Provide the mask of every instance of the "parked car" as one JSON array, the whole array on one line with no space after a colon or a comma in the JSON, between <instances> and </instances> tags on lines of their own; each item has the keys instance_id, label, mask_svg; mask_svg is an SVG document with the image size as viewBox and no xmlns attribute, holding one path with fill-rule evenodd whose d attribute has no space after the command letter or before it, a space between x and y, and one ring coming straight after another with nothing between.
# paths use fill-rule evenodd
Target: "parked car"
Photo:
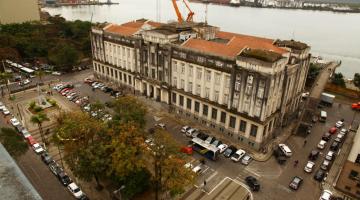
<instances>
[{"instance_id":1,"label":"parked car","mask_svg":"<svg viewBox=\"0 0 360 200\"><path fill-rule=\"evenodd\" d=\"M327 142L325 140L321 140L317 146L317 148L322 150L323 149L324 149Z\"/></svg>"},{"instance_id":2,"label":"parked car","mask_svg":"<svg viewBox=\"0 0 360 200\"><path fill-rule=\"evenodd\" d=\"M58 76L62 75L62 73L57 71L55 71L50 74Z\"/></svg>"},{"instance_id":3,"label":"parked car","mask_svg":"<svg viewBox=\"0 0 360 200\"><path fill-rule=\"evenodd\" d=\"M33 150L38 154L42 153L44 150L40 144L38 143L36 143L32 145Z\"/></svg>"},{"instance_id":4,"label":"parked car","mask_svg":"<svg viewBox=\"0 0 360 200\"><path fill-rule=\"evenodd\" d=\"M245 165L250 165L248 164L252 161L252 157L250 155L246 154L245 157L244 155L241 161L241 163Z\"/></svg>"},{"instance_id":5,"label":"parked car","mask_svg":"<svg viewBox=\"0 0 360 200\"><path fill-rule=\"evenodd\" d=\"M14 126L16 126L20 125L20 122L18 121L19 120L14 117L10 119L10 123Z\"/></svg>"},{"instance_id":6,"label":"parked car","mask_svg":"<svg viewBox=\"0 0 360 200\"><path fill-rule=\"evenodd\" d=\"M36 143L37 143L33 137L31 136L30 136L26 138L29 145L31 146L35 144Z\"/></svg>"},{"instance_id":7,"label":"parked car","mask_svg":"<svg viewBox=\"0 0 360 200\"><path fill-rule=\"evenodd\" d=\"M339 147L340 147L340 143L336 141L333 141L333 142L330 147L331 150L334 151L338 151Z\"/></svg>"},{"instance_id":8,"label":"parked car","mask_svg":"<svg viewBox=\"0 0 360 200\"><path fill-rule=\"evenodd\" d=\"M255 177L251 176L249 176L245 178L245 181L252 191L259 191L260 189L260 185Z\"/></svg>"},{"instance_id":9,"label":"parked car","mask_svg":"<svg viewBox=\"0 0 360 200\"><path fill-rule=\"evenodd\" d=\"M341 120L337 122L336 122L335 126L337 127L335 128L340 128L344 126L344 120L343 119Z\"/></svg>"},{"instance_id":10,"label":"parked car","mask_svg":"<svg viewBox=\"0 0 360 200\"><path fill-rule=\"evenodd\" d=\"M191 137L192 137L192 134L198 130L195 128L190 128L190 129L186 131L186 136Z\"/></svg>"},{"instance_id":11,"label":"parked car","mask_svg":"<svg viewBox=\"0 0 360 200\"><path fill-rule=\"evenodd\" d=\"M231 156L231 160L234 160L232 161L237 162L241 160L241 159L246 153L244 150L240 149L238 150Z\"/></svg>"},{"instance_id":12,"label":"parked car","mask_svg":"<svg viewBox=\"0 0 360 200\"><path fill-rule=\"evenodd\" d=\"M292 181L290 182L289 187L294 190L298 190L301 185L303 181L304 180L300 177L298 176L294 176L296 177L293 177Z\"/></svg>"},{"instance_id":13,"label":"parked car","mask_svg":"<svg viewBox=\"0 0 360 200\"><path fill-rule=\"evenodd\" d=\"M218 147L220 154L224 152L228 147L228 145L226 144L220 144Z\"/></svg>"},{"instance_id":14,"label":"parked car","mask_svg":"<svg viewBox=\"0 0 360 200\"><path fill-rule=\"evenodd\" d=\"M30 135L31 137L31 135L27 129L25 128L24 128L20 131L24 138L28 138Z\"/></svg>"},{"instance_id":15,"label":"parked car","mask_svg":"<svg viewBox=\"0 0 360 200\"><path fill-rule=\"evenodd\" d=\"M2 111L5 116L10 114L10 112L5 106Z\"/></svg>"},{"instance_id":16,"label":"parked car","mask_svg":"<svg viewBox=\"0 0 360 200\"><path fill-rule=\"evenodd\" d=\"M71 182L72 184L72 181L68 175L63 171L59 171L59 173L57 175L58 178L61 183L65 186L68 186Z\"/></svg>"},{"instance_id":17,"label":"parked car","mask_svg":"<svg viewBox=\"0 0 360 200\"><path fill-rule=\"evenodd\" d=\"M56 176L62 171L63 171L61 167L53 160L49 163L48 167L49 165L49 168L54 175Z\"/></svg>"},{"instance_id":18,"label":"parked car","mask_svg":"<svg viewBox=\"0 0 360 200\"><path fill-rule=\"evenodd\" d=\"M209 135L202 132L198 132L200 133L196 136L202 140L206 140L209 136Z\"/></svg>"},{"instance_id":19,"label":"parked car","mask_svg":"<svg viewBox=\"0 0 360 200\"><path fill-rule=\"evenodd\" d=\"M319 200L331 200L332 198L332 192L328 190L324 190L321 195Z\"/></svg>"},{"instance_id":20,"label":"parked car","mask_svg":"<svg viewBox=\"0 0 360 200\"><path fill-rule=\"evenodd\" d=\"M183 126L181 129L182 134L183 133L187 133L186 132L191 129L191 127L189 126Z\"/></svg>"},{"instance_id":21,"label":"parked car","mask_svg":"<svg viewBox=\"0 0 360 200\"><path fill-rule=\"evenodd\" d=\"M343 141L344 137L344 135L340 133L339 133L335 139L335 141L339 142L340 143Z\"/></svg>"},{"instance_id":22,"label":"parked car","mask_svg":"<svg viewBox=\"0 0 360 200\"><path fill-rule=\"evenodd\" d=\"M331 138L331 134L328 132L327 132L322 136L322 140L327 141L329 141Z\"/></svg>"},{"instance_id":23,"label":"parked car","mask_svg":"<svg viewBox=\"0 0 360 200\"><path fill-rule=\"evenodd\" d=\"M41 158L44 163L48 165L53 161L52 157L48 154L49 153L45 151L41 154Z\"/></svg>"},{"instance_id":24,"label":"parked car","mask_svg":"<svg viewBox=\"0 0 360 200\"><path fill-rule=\"evenodd\" d=\"M320 168L323 170L328 171L330 169L331 161L325 159L321 165Z\"/></svg>"},{"instance_id":25,"label":"parked car","mask_svg":"<svg viewBox=\"0 0 360 200\"><path fill-rule=\"evenodd\" d=\"M337 132L337 128L335 127L333 127L329 129L329 133L331 134L335 134Z\"/></svg>"},{"instance_id":26,"label":"parked car","mask_svg":"<svg viewBox=\"0 0 360 200\"><path fill-rule=\"evenodd\" d=\"M334 159L335 155L336 155L334 151L329 151L325 157L326 160L332 161Z\"/></svg>"},{"instance_id":27,"label":"parked car","mask_svg":"<svg viewBox=\"0 0 360 200\"><path fill-rule=\"evenodd\" d=\"M313 161L317 160L317 159L319 155L319 151L315 150L312 150L309 155L308 158Z\"/></svg>"},{"instance_id":28,"label":"parked car","mask_svg":"<svg viewBox=\"0 0 360 200\"><path fill-rule=\"evenodd\" d=\"M315 173L314 178L315 180L321 182L326 178L326 172L320 169Z\"/></svg>"},{"instance_id":29,"label":"parked car","mask_svg":"<svg viewBox=\"0 0 360 200\"><path fill-rule=\"evenodd\" d=\"M312 161L308 161L305 167L304 166L304 171L308 173L311 173L315 165L316 164Z\"/></svg>"},{"instance_id":30,"label":"parked car","mask_svg":"<svg viewBox=\"0 0 360 200\"><path fill-rule=\"evenodd\" d=\"M202 168L200 163L199 165L195 166L192 170L195 174L200 174L202 172Z\"/></svg>"},{"instance_id":31,"label":"parked car","mask_svg":"<svg viewBox=\"0 0 360 200\"><path fill-rule=\"evenodd\" d=\"M70 183L67 187L68 189L71 193L76 199L80 199L83 195L83 193L79 187L74 183Z\"/></svg>"},{"instance_id":32,"label":"parked car","mask_svg":"<svg viewBox=\"0 0 360 200\"><path fill-rule=\"evenodd\" d=\"M237 150L236 147L235 147L231 145L231 146L228 147L223 154L224 154L224 156L228 158L232 156Z\"/></svg>"},{"instance_id":33,"label":"parked car","mask_svg":"<svg viewBox=\"0 0 360 200\"><path fill-rule=\"evenodd\" d=\"M360 110L360 102L356 102L358 103L353 103L351 107L352 109L356 110Z\"/></svg>"}]
</instances>

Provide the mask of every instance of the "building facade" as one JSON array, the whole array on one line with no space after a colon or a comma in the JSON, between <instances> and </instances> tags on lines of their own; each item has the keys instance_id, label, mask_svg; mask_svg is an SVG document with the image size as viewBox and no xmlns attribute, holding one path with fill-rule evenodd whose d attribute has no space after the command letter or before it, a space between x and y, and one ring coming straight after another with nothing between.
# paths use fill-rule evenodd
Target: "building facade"
<instances>
[{"instance_id":1,"label":"building facade","mask_svg":"<svg viewBox=\"0 0 360 200\"><path fill-rule=\"evenodd\" d=\"M11 0L1 0L0 3L0 24L19 23L27 22L32 21L39 21L40 19L40 11L38 3L38 0L15 0L17 1Z\"/></svg>"},{"instance_id":2,"label":"building facade","mask_svg":"<svg viewBox=\"0 0 360 200\"><path fill-rule=\"evenodd\" d=\"M253 148L258 149L274 136L276 127L285 125L298 109L308 70L310 57L310 47L303 43L290 40L286 41L276 40L220 31L220 29L203 23L176 23L162 24L143 19L119 25L110 24L105 26L92 28L91 36L93 56L94 74L103 79L133 88L138 93L170 105L171 109L177 113L197 120L205 126L215 129L238 143L246 144Z\"/></svg>"},{"instance_id":3,"label":"building facade","mask_svg":"<svg viewBox=\"0 0 360 200\"><path fill-rule=\"evenodd\" d=\"M349 195L350 195L356 199L360 199L360 127L359 127L355 136L353 140L352 148L351 149L347 160L346 160L336 184L336 188L345 193Z\"/></svg>"}]
</instances>

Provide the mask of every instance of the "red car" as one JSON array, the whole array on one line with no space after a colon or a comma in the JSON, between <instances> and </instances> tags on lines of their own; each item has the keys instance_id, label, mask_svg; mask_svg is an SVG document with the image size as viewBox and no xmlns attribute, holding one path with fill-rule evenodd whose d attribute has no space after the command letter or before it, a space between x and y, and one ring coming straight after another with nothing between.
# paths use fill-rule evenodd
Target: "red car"
<instances>
[{"instance_id":1,"label":"red car","mask_svg":"<svg viewBox=\"0 0 360 200\"><path fill-rule=\"evenodd\" d=\"M193 151L192 147L182 147L180 151L183 153L190 155L194 154L193 153Z\"/></svg>"},{"instance_id":2,"label":"red car","mask_svg":"<svg viewBox=\"0 0 360 200\"><path fill-rule=\"evenodd\" d=\"M37 143L33 137L31 136L30 136L26 138L28 143L29 143L30 147L31 146L36 143Z\"/></svg>"},{"instance_id":3,"label":"red car","mask_svg":"<svg viewBox=\"0 0 360 200\"><path fill-rule=\"evenodd\" d=\"M352 104L352 109L356 110L360 110L360 102Z\"/></svg>"},{"instance_id":4,"label":"red car","mask_svg":"<svg viewBox=\"0 0 360 200\"><path fill-rule=\"evenodd\" d=\"M333 127L329 129L329 133L334 134L336 133L337 129L336 127Z\"/></svg>"}]
</instances>

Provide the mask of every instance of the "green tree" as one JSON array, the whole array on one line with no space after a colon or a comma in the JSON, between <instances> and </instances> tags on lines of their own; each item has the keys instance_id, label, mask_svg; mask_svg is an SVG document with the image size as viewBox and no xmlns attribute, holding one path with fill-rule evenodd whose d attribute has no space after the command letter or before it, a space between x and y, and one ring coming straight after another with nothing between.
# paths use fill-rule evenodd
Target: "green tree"
<instances>
[{"instance_id":1,"label":"green tree","mask_svg":"<svg viewBox=\"0 0 360 200\"><path fill-rule=\"evenodd\" d=\"M49 54L49 58L51 62L55 64L61 71L71 71L74 65L78 62L79 58L79 53L72 45L64 44L59 44L50 50Z\"/></svg>"},{"instance_id":2,"label":"green tree","mask_svg":"<svg viewBox=\"0 0 360 200\"><path fill-rule=\"evenodd\" d=\"M180 147L169 134L165 131L161 129L156 129L154 136L152 150L150 154L153 158L153 172L154 170L153 178L155 186L156 199L169 199L169 196L173 197L182 193L185 191L185 187L190 185L194 183L195 178L195 174L190 170L184 167L186 161L185 155L179 152Z\"/></svg>"},{"instance_id":3,"label":"green tree","mask_svg":"<svg viewBox=\"0 0 360 200\"><path fill-rule=\"evenodd\" d=\"M49 121L50 120L47 115L46 113L42 112L39 113L35 115L31 116L30 121L31 123L39 125L38 126L41 137L43 143L46 144L48 143L44 135L42 124L46 121Z\"/></svg>"},{"instance_id":4,"label":"green tree","mask_svg":"<svg viewBox=\"0 0 360 200\"><path fill-rule=\"evenodd\" d=\"M353 81L354 85L360 89L360 73L356 73L355 72Z\"/></svg>"},{"instance_id":5,"label":"green tree","mask_svg":"<svg viewBox=\"0 0 360 200\"><path fill-rule=\"evenodd\" d=\"M345 87L345 82L344 77L342 73L335 73L332 78L332 83L338 86Z\"/></svg>"},{"instance_id":6,"label":"green tree","mask_svg":"<svg viewBox=\"0 0 360 200\"><path fill-rule=\"evenodd\" d=\"M1 84L5 84L7 88L9 94L9 98L11 96L11 92L8 84L10 79L12 78L12 74L7 72L0 72L0 82ZM0 92L2 92L2 96L4 96L4 93L2 85L1 87L2 91Z\"/></svg>"},{"instance_id":7,"label":"green tree","mask_svg":"<svg viewBox=\"0 0 360 200\"><path fill-rule=\"evenodd\" d=\"M114 119L115 123L117 121L120 123L124 123L133 122L137 124L140 128L144 127L146 123L145 116L147 112L147 110L145 106L134 97L130 96L123 96L125 97L121 97L114 102L114 110L116 114L115 113Z\"/></svg>"},{"instance_id":8,"label":"green tree","mask_svg":"<svg viewBox=\"0 0 360 200\"><path fill-rule=\"evenodd\" d=\"M85 181L90 181L94 178L97 184L97 188L101 189L100 179L106 177L110 164L109 150L108 148L107 141L109 141L106 129L104 123L94 119L85 113L79 112L75 112L71 113L62 113L58 118L58 125L56 129L57 136L58 139L53 141L64 145L65 155L64 159L76 176Z\"/></svg>"},{"instance_id":9,"label":"green tree","mask_svg":"<svg viewBox=\"0 0 360 200\"><path fill-rule=\"evenodd\" d=\"M1 128L0 131L0 141L4 146L9 153L9 154L15 158L19 157L21 155L25 154L28 149L28 145L27 144L21 136L12 128Z\"/></svg>"}]
</instances>

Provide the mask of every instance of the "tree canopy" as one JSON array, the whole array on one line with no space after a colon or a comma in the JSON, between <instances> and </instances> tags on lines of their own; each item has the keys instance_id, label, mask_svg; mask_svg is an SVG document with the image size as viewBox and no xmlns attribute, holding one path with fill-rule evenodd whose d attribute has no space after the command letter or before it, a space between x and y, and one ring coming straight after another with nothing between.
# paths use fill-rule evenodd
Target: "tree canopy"
<instances>
[{"instance_id":1,"label":"tree canopy","mask_svg":"<svg viewBox=\"0 0 360 200\"><path fill-rule=\"evenodd\" d=\"M355 72L353 81L354 85L360 89L360 73L356 73Z\"/></svg>"},{"instance_id":2,"label":"tree canopy","mask_svg":"<svg viewBox=\"0 0 360 200\"><path fill-rule=\"evenodd\" d=\"M48 25L35 22L28 22L20 24L6 24L0 25L0 59L18 59L20 56L23 60L34 61L39 58L46 58L51 64L55 64L57 69L63 69L67 70L69 68L80 59L84 57L89 57L91 54L91 48L89 34L91 27L91 23L89 22L77 20L75 21L66 21L60 17L50 17ZM10 50L16 53L9 55Z\"/></svg>"},{"instance_id":3,"label":"tree canopy","mask_svg":"<svg viewBox=\"0 0 360 200\"><path fill-rule=\"evenodd\" d=\"M28 149L28 145L27 144L21 136L12 128L1 128L0 131L0 141L4 146L9 153L9 154L15 158L16 158L24 154L25 154Z\"/></svg>"},{"instance_id":4,"label":"tree canopy","mask_svg":"<svg viewBox=\"0 0 360 200\"><path fill-rule=\"evenodd\" d=\"M344 77L342 73L335 73L332 78L332 83L338 86L345 87L345 82Z\"/></svg>"}]
</instances>

